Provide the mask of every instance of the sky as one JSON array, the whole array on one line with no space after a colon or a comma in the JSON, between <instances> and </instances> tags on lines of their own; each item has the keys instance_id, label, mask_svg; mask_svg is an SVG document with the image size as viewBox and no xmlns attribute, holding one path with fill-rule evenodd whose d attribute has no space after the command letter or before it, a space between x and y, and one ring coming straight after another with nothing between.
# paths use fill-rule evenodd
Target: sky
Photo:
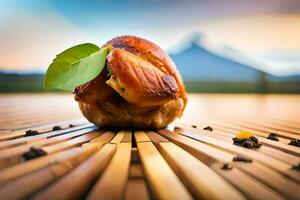
<instances>
[{"instance_id":1,"label":"sky","mask_svg":"<svg viewBox=\"0 0 300 200\"><path fill-rule=\"evenodd\" d=\"M62 51L70 47L81 43L90 42L100 46L106 41L114 37L122 35L134 35L142 37L154 42L170 53L183 51L185 42L193 35L200 34L199 43L210 51L223 56L230 58L276 75L300 74L300 0L253 0L249 1L239 0L187 0L183 1L175 0L104 0L100 1L68 0L61 1L55 0L0 0L0 70L27 71L45 71L55 56Z\"/></svg>"}]
</instances>

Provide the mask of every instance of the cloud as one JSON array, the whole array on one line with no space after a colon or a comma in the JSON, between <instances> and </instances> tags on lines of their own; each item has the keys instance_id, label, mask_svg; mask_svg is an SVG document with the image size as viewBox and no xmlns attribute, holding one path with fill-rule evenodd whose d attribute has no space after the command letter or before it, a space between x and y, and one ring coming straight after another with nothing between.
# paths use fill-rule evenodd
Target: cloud
<instances>
[{"instance_id":1,"label":"cloud","mask_svg":"<svg viewBox=\"0 0 300 200\"><path fill-rule=\"evenodd\" d=\"M53 11L47 11L41 15L37 15L28 13L18 13L18 15L12 16L8 16L0 21L0 69L8 69L10 70L39 68L45 71L54 57L60 52L71 46L81 43L93 41L92 37L69 22L64 17Z\"/></svg>"},{"instance_id":2,"label":"cloud","mask_svg":"<svg viewBox=\"0 0 300 200\"><path fill-rule=\"evenodd\" d=\"M300 36L300 14L271 14L267 15L258 15L239 17L231 17L220 20L211 21L203 24L199 30L203 32L207 37L209 44L207 48L216 53L230 58L276 75L287 75L296 73L300 74L300 64L299 59L300 53L299 49L300 39L299 34ZM237 53L224 51L224 46L234 49Z\"/></svg>"},{"instance_id":3,"label":"cloud","mask_svg":"<svg viewBox=\"0 0 300 200\"><path fill-rule=\"evenodd\" d=\"M268 51L263 55L262 55L264 59L270 60L277 63L283 63L292 64L300 66L300 46L299 49L271 49Z\"/></svg>"}]
</instances>

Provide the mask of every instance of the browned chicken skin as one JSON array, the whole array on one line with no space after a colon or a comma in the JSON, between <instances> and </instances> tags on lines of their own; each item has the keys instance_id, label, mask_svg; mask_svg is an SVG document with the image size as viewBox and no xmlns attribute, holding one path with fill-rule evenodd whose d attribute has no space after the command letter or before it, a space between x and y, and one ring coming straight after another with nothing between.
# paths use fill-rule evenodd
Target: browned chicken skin
<instances>
[{"instance_id":1,"label":"browned chicken skin","mask_svg":"<svg viewBox=\"0 0 300 200\"><path fill-rule=\"evenodd\" d=\"M166 74L156 67L149 62L125 50L119 49L115 49L109 54L107 59L109 68L112 70L112 75L110 79L106 83L112 87L116 91L125 99L129 102L142 107L153 106L160 105L178 96L178 86L174 77L170 75Z\"/></svg>"},{"instance_id":2,"label":"browned chicken skin","mask_svg":"<svg viewBox=\"0 0 300 200\"><path fill-rule=\"evenodd\" d=\"M175 65L166 53L156 45L146 40L132 36L123 36L112 39L103 46L112 45L113 49L107 57L107 68L101 72L101 74L93 80L76 88L75 91L75 98L78 102L81 110L88 120L99 126L106 127L147 128L162 128L171 122L177 117L181 115L185 107L187 101L184 86Z\"/></svg>"},{"instance_id":3,"label":"browned chicken skin","mask_svg":"<svg viewBox=\"0 0 300 200\"><path fill-rule=\"evenodd\" d=\"M107 98L114 93L114 91L110 86L105 83L109 78L108 73L106 69L101 72L101 74L91 81L88 82L80 86L76 87L74 91L75 95L75 100L78 101L89 103L96 103L103 100Z\"/></svg>"}]
</instances>

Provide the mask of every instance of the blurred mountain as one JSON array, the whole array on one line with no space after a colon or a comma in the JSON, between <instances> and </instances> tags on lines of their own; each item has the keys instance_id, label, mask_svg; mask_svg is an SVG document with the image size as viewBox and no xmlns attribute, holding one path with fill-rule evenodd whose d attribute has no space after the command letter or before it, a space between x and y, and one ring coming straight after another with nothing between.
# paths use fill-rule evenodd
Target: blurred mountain
<instances>
[{"instance_id":1,"label":"blurred mountain","mask_svg":"<svg viewBox=\"0 0 300 200\"><path fill-rule=\"evenodd\" d=\"M170 55L176 64L182 76L185 81L193 81L234 82L251 82L253 83L261 80L262 73L268 81L276 82L287 81L300 81L300 75L288 76L274 76L265 72L263 72L255 68L215 54L207 50L199 44L197 37L193 36L186 46L186 48L180 52L175 54L170 54Z\"/></svg>"},{"instance_id":2,"label":"blurred mountain","mask_svg":"<svg viewBox=\"0 0 300 200\"><path fill-rule=\"evenodd\" d=\"M41 92L44 90L43 87L43 74L19 74L15 73L1 72L0 70L0 92Z\"/></svg>"}]
</instances>

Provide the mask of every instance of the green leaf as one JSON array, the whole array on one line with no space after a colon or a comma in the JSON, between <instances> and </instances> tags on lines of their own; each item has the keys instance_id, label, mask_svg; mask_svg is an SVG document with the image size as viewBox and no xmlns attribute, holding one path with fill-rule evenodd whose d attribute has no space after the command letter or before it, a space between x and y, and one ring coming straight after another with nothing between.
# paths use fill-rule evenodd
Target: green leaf
<instances>
[{"instance_id":1,"label":"green leaf","mask_svg":"<svg viewBox=\"0 0 300 200\"><path fill-rule=\"evenodd\" d=\"M55 88L63 90L72 91L74 88L91 80L98 76L104 68L106 61L106 57L109 52L111 47L100 48L93 44L88 43L84 44L81 44L70 48L64 51L57 56L49 67L45 76L44 83L44 88L51 89Z\"/></svg>"}]
</instances>

